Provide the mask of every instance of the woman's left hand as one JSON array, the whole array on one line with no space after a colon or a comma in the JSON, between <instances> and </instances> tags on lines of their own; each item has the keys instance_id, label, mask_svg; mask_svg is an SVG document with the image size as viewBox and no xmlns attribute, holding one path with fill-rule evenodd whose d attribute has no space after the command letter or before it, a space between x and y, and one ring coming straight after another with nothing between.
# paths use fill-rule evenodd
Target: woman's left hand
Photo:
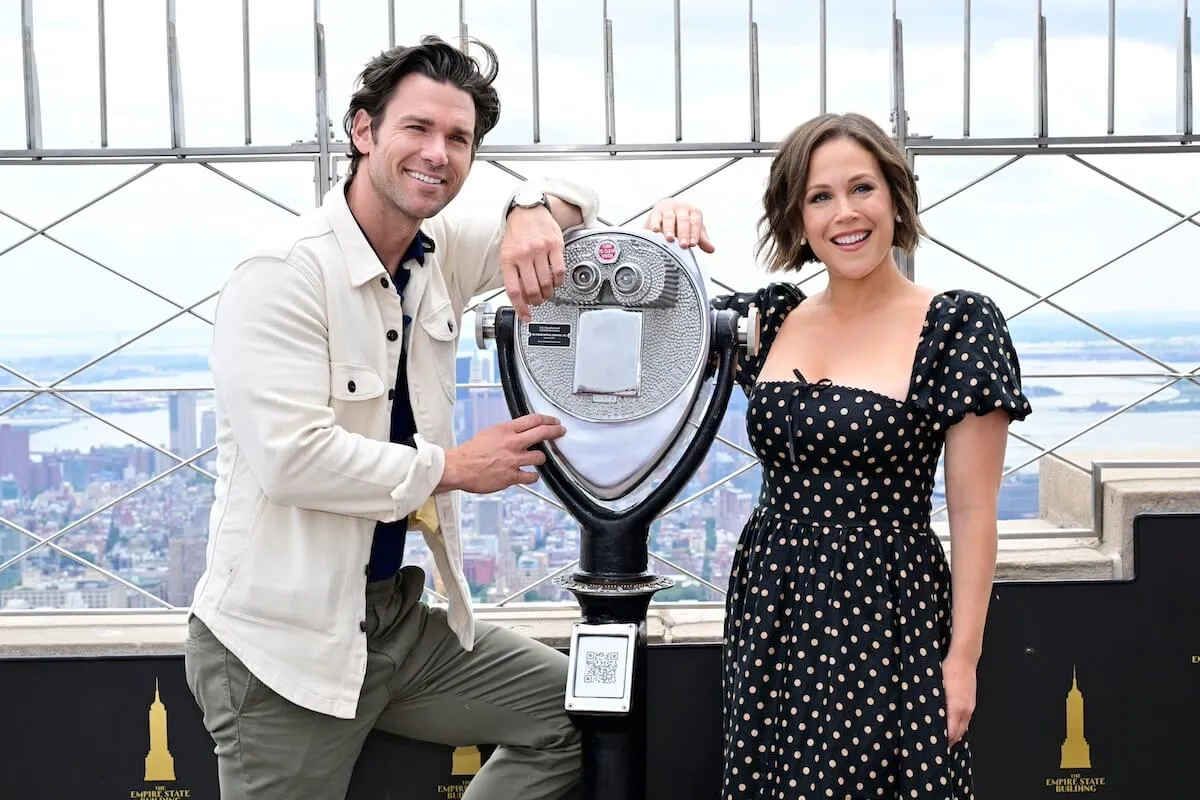
<instances>
[{"instance_id":1,"label":"woman's left hand","mask_svg":"<svg viewBox=\"0 0 1200 800\"><path fill-rule=\"evenodd\" d=\"M667 241L676 241L683 248L697 246L706 253L712 253L715 249L708 237L701 210L689 202L678 198L667 198L656 203L646 219L645 228L663 234Z\"/></svg>"},{"instance_id":2,"label":"woman's left hand","mask_svg":"<svg viewBox=\"0 0 1200 800\"><path fill-rule=\"evenodd\" d=\"M956 746L966 733L975 708L976 700L976 664L949 655L942 663L944 694L945 694L949 743L951 747Z\"/></svg>"}]
</instances>

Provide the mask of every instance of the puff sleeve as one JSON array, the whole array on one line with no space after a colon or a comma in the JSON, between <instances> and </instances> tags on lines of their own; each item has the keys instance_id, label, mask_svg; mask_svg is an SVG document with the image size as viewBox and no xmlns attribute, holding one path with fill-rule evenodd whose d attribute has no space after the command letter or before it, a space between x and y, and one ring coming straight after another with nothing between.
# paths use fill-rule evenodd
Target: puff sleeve
<instances>
[{"instance_id":1,"label":"puff sleeve","mask_svg":"<svg viewBox=\"0 0 1200 800\"><path fill-rule=\"evenodd\" d=\"M759 313L759 347L756 354L750 356L744 349L740 350L735 365L734 379L748 396L752 393L768 351L770 344L786 316L805 296L796 286L788 284L771 284L755 292L735 293L715 296L709 303L714 310L734 309L742 316L748 315L750 305L756 306Z\"/></svg>"},{"instance_id":2,"label":"puff sleeve","mask_svg":"<svg viewBox=\"0 0 1200 800\"><path fill-rule=\"evenodd\" d=\"M924 339L922 350L916 365L917 380L914 384L912 400L916 406L927 411L941 428L949 428L971 413L982 415L998 409L1005 411L1013 421L1024 420L1033 410L1022 391L1019 358L1012 344L1006 320L994 302L986 295L962 290L947 293L936 299L930 315L932 329Z\"/></svg>"}]
</instances>

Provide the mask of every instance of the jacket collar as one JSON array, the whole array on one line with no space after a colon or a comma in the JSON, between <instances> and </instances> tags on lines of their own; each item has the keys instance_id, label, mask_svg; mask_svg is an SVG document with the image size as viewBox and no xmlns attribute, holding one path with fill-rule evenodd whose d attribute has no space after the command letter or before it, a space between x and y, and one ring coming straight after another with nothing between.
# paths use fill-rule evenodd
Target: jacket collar
<instances>
[{"instance_id":1,"label":"jacket collar","mask_svg":"<svg viewBox=\"0 0 1200 800\"><path fill-rule=\"evenodd\" d=\"M346 193L350 176L344 176L325 195L322 206L344 258L351 283L356 288L387 274L385 267L372 247L348 206ZM418 230L417 235L402 258L402 263L414 258L423 267L425 254L435 252L435 242L422 231Z\"/></svg>"}]
</instances>

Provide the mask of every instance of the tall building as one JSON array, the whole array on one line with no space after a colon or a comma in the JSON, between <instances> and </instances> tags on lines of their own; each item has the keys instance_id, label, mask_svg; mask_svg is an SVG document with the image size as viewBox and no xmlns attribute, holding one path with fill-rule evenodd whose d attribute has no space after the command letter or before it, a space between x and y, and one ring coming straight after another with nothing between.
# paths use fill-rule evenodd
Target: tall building
<instances>
[{"instance_id":1,"label":"tall building","mask_svg":"<svg viewBox=\"0 0 1200 800\"><path fill-rule=\"evenodd\" d=\"M503 513L503 500L498 497L482 497L477 500L476 508L477 512L477 531L479 536L498 536L502 533Z\"/></svg>"},{"instance_id":2,"label":"tall building","mask_svg":"<svg viewBox=\"0 0 1200 800\"><path fill-rule=\"evenodd\" d=\"M31 463L29 473L29 483L26 494L34 498L46 490L58 488L63 482L62 464L58 461L49 459L44 454L41 461L35 461Z\"/></svg>"},{"instance_id":3,"label":"tall building","mask_svg":"<svg viewBox=\"0 0 1200 800\"><path fill-rule=\"evenodd\" d=\"M462 385L472 382L472 369L474 358L473 353L467 353L459 352L456 357L456 382L461 389Z\"/></svg>"},{"instance_id":4,"label":"tall building","mask_svg":"<svg viewBox=\"0 0 1200 800\"><path fill-rule=\"evenodd\" d=\"M207 409L201 413L200 442L200 450L205 450L215 446L216 440L216 414L214 410Z\"/></svg>"},{"instance_id":5,"label":"tall building","mask_svg":"<svg viewBox=\"0 0 1200 800\"><path fill-rule=\"evenodd\" d=\"M477 432L491 426L512 419L502 390L498 388L474 389L470 391L470 414L469 423L473 432Z\"/></svg>"},{"instance_id":6,"label":"tall building","mask_svg":"<svg viewBox=\"0 0 1200 800\"><path fill-rule=\"evenodd\" d=\"M470 438L476 431L469 426L473 418L471 411L472 406L471 399L473 391L465 386L473 381L473 368L474 358L472 354L459 352L456 358L456 383L454 417L454 431L456 438L460 441Z\"/></svg>"},{"instance_id":7,"label":"tall building","mask_svg":"<svg viewBox=\"0 0 1200 800\"><path fill-rule=\"evenodd\" d=\"M27 540L16 530L0 524L0 562L6 561L23 549ZM21 584L22 578L21 571L22 561L17 563L0 572L0 590L13 588Z\"/></svg>"},{"instance_id":8,"label":"tall building","mask_svg":"<svg viewBox=\"0 0 1200 800\"><path fill-rule=\"evenodd\" d=\"M206 566L206 554L207 538L197 536L178 536L170 539L168 545L167 601L177 606L190 606L194 590Z\"/></svg>"},{"instance_id":9,"label":"tall building","mask_svg":"<svg viewBox=\"0 0 1200 800\"><path fill-rule=\"evenodd\" d=\"M516 556L505 525L503 512L504 502L501 497L480 497L476 503L476 518L477 534L481 537L495 537L498 543L495 564L495 581L499 590L504 593L511 591L516 585Z\"/></svg>"},{"instance_id":10,"label":"tall building","mask_svg":"<svg viewBox=\"0 0 1200 800\"><path fill-rule=\"evenodd\" d=\"M169 407L170 451L186 459L197 452L197 407L195 394L191 392L176 392L169 395L168 403Z\"/></svg>"},{"instance_id":11,"label":"tall building","mask_svg":"<svg viewBox=\"0 0 1200 800\"><path fill-rule=\"evenodd\" d=\"M0 426L0 477L11 476L23 491L29 492L30 465L30 434L28 429L5 424Z\"/></svg>"}]
</instances>

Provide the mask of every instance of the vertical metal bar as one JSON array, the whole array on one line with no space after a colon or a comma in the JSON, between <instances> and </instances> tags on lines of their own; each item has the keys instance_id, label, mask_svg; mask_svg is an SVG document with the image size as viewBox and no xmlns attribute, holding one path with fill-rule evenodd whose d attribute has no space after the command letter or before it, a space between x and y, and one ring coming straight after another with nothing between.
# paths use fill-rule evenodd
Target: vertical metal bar
<instances>
[{"instance_id":1,"label":"vertical metal bar","mask_svg":"<svg viewBox=\"0 0 1200 800\"><path fill-rule=\"evenodd\" d=\"M904 71L903 36L903 24L899 18L893 18L892 55L893 59L891 69L893 92L893 129L898 145L902 148L907 148L908 142L908 117L906 107Z\"/></svg>"},{"instance_id":2,"label":"vertical metal bar","mask_svg":"<svg viewBox=\"0 0 1200 800\"><path fill-rule=\"evenodd\" d=\"M1178 65L1177 82L1177 132L1187 135L1191 135L1193 128L1192 46L1191 25L1188 0L1180 0L1180 23L1181 23L1177 61Z\"/></svg>"},{"instance_id":3,"label":"vertical metal bar","mask_svg":"<svg viewBox=\"0 0 1200 800\"><path fill-rule=\"evenodd\" d=\"M828 41L827 28L827 0L820 0L818 14L818 27L819 75L819 113L824 115L827 111L827 92L828 88L827 67L827 45Z\"/></svg>"},{"instance_id":4,"label":"vertical metal bar","mask_svg":"<svg viewBox=\"0 0 1200 800\"><path fill-rule=\"evenodd\" d=\"M245 145L250 145L252 141L250 57L250 35L249 0L242 0L242 45L243 67L243 100L244 134Z\"/></svg>"},{"instance_id":5,"label":"vertical metal bar","mask_svg":"<svg viewBox=\"0 0 1200 800\"><path fill-rule=\"evenodd\" d=\"M33 0L22 0L21 11L25 122L28 149L42 149L42 126L40 104L40 91L34 47Z\"/></svg>"},{"instance_id":6,"label":"vertical metal bar","mask_svg":"<svg viewBox=\"0 0 1200 800\"><path fill-rule=\"evenodd\" d=\"M963 137L970 137L971 93L971 70L972 40L971 29L972 15L971 0L964 0L963 54Z\"/></svg>"},{"instance_id":7,"label":"vertical metal bar","mask_svg":"<svg viewBox=\"0 0 1200 800\"><path fill-rule=\"evenodd\" d=\"M466 17L466 7L465 9L466 0L459 0L458 6L459 22L459 49L464 53L468 51L468 27Z\"/></svg>"},{"instance_id":8,"label":"vertical metal bar","mask_svg":"<svg viewBox=\"0 0 1200 800\"><path fill-rule=\"evenodd\" d=\"M1116 28L1116 0L1109 0L1108 7L1108 23L1107 42L1108 46L1107 61L1108 72L1107 77L1107 134L1112 135L1115 131L1115 88Z\"/></svg>"},{"instance_id":9,"label":"vertical metal bar","mask_svg":"<svg viewBox=\"0 0 1200 800\"><path fill-rule=\"evenodd\" d=\"M675 123L675 141L679 142L683 140L682 121L682 69L681 46L682 42L681 29L681 11L680 0L674 0L673 9L673 17L674 39L673 43L674 61L674 101Z\"/></svg>"},{"instance_id":10,"label":"vertical metal bar","mask_svg":"<svg viewBox=\"0 0 1200 800\"><path fill-rule=\"evenodd\" d=\"M758 30L754 15L754 0L748 0L748 9L750 89L750 109L751 113L750 126L750 142L760 142L760 104Z\"/></svg>"},{"instance_id":11,"label":"vertical metal bar","mask_svg":"<svg viewBox=\"0 0 1200 800\"><path fill-rule=\"evenodd\" d=\"M390 50L396 46L396 17L395 0L387 0L388 20L388 46Z\"/></svg>"},{"instance_id":12,"label":"vertical metal bar","mask_svg":"<svg viewBox=\"0 0 1200 800\"><path fill-rule=\"evenodd\" d=\"M893 60L890 71L892 78L894 131L898 145L904 153L910 168L915 167L915 151L908 145L908 118L906 106L904 69L903 30L902 20L896 15L896 4L893 0L893 17L892 56ZM894 254L899 270L910 280L914 279L914 269L911 256L898 249L894 249Z\"/></svg>"},{"instance_id":13,"label":"vertical metal bar","mask_svg":"<svg viewBox=\"0 0 1200 800\"><path fill-rule=\"evenodd\" d=\"M316 203L319 205L325 193L331 186L330 130L328 116L326 63L325 32L320 13L320 0L313 0L313 22L314 44L316 139L319 149L316 160Z\"/></svg>"},{"instance_id":14,"label":"vertical metal bar","mask_svg":"<svg viewBox=\"0 0 1200 800\"><path fill-rule=\"evenodd\" d=\"M894 65L896 56L895 43L895 25L897 18L897 8L896 4L897 0L892 0L891 5L891 35L889 41L888 96L892 103L890 111L890 118L894 125L896 86Z\"/></svg>"},{"instance_id":15,"label":"vertical metal bar","mask_svg":"<svg viewBox=\"0 0 1200 800\"><path fill-rule=\"evenodd\" d=\"M916 282L915 254L909 254L901 252L898 257L898 265L904 275L911 281ZM916 172L915 162L917 153L915 149L905 146L904 151L909 168L915 176Z\"/></svg>"},{"instance_id":16,"label":"vertical metal bar","mask_svg":"<svg viewBox=\"0 0 1200 800\"><path fill-rule=\"evenodd\" d=\"M608 14L608 2L604 0L602 10L603 16L604 60L605 102L606 130L606 143L614 144L616 140L615 121L615 87L613 57L613 33L612 22Z\"/></svg>"},{"instance_id":17,"label":"vertical metal bar","mask_svg":"<svg viewBox=\"0 0 1200 800\"><path fill-rule=\"evenodd\" d=\"M178 45L176 0L167 0L167 31L167 56L171 147L176 148L184 147L186 142L180 65Z\"/></svg>"},{"instance_id":18,"label":"vertical metal bar","mask_svg":"<svg viewBox=\"0 0 1200 800\"><path fill-rule=\"evenodd\" d=\"M1043 13L1043 5L1042 0L1037 0L1037 22L1036 29L1037 33L1035 49L1035 114L1036 136L1043 139L1049 135L1048 126L1048 81L1047 58L1047 30L1046 19Z\"/></svg>"},{"instance_id":19,"label":"vertical metal bar","mask_svg":"<svg viewBox=\"0 0 1200 800\"><path fill-rule=\"evenodd\" d=\"M108 113L107 90L107 58L106 25L105 0L98 0L97 10L98 28L98 63L100 129L100 147L108 147Z\"/></svg>"},{"instance_id":20,"label":"vertical metal bar","mask_svg":"<svg viewBox=\"0 0 1200 800\"><path fill-rule=\"evenodd\" d=\"M532 84L532 109L533 143L540 143L540 71L539 48L539 23L538 0L530 0L531 18L531 50Z\"/></svg>"}]
</instances>

